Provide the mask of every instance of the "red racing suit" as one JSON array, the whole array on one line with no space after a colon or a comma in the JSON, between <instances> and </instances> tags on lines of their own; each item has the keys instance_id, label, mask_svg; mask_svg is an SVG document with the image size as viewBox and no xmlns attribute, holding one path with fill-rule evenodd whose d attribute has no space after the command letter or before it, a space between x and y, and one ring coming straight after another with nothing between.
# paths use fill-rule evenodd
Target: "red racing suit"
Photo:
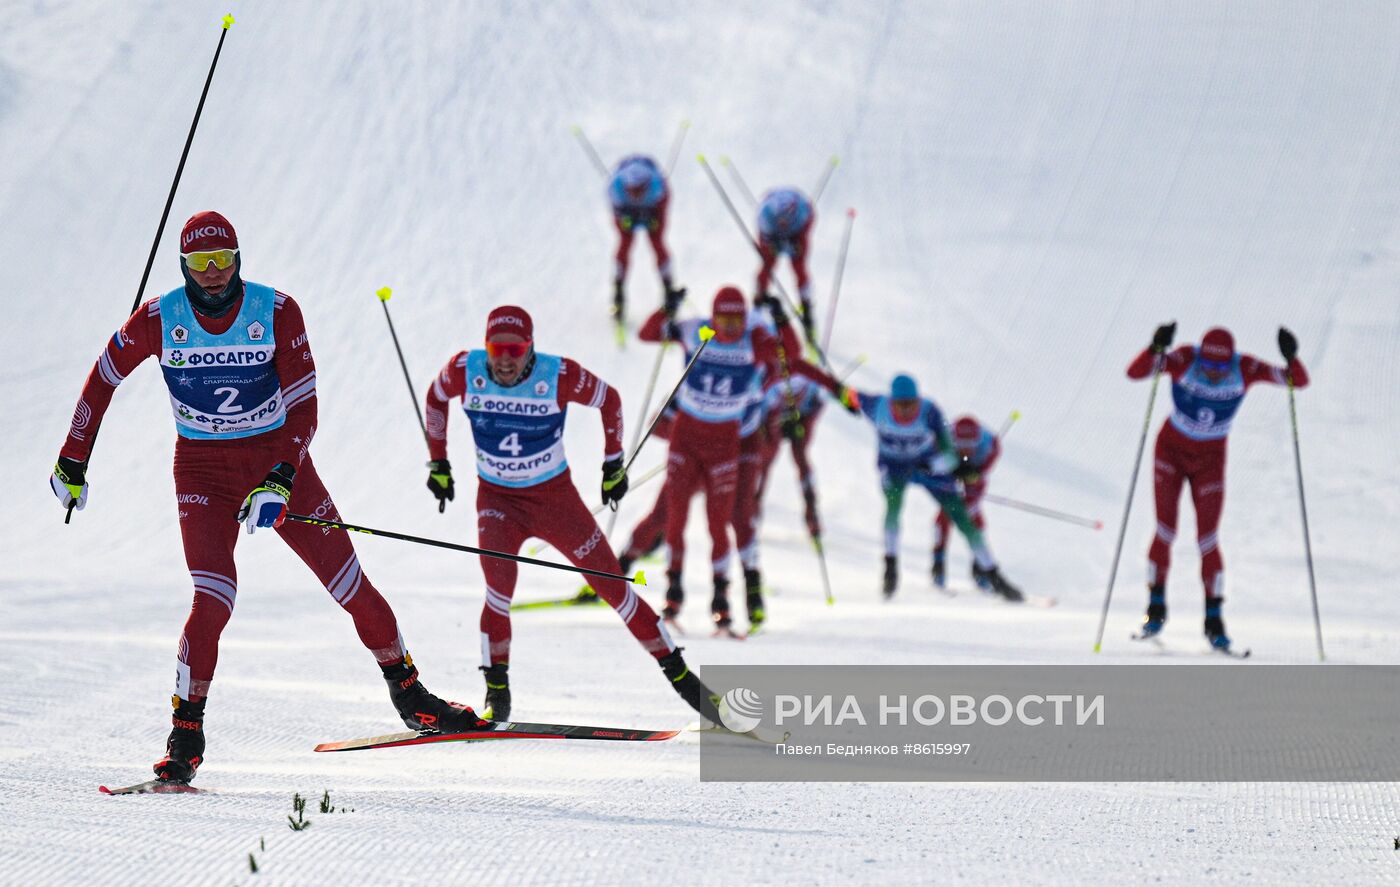
<instances>
[{"instance_id":1,"label":"red racing suit","mask_svg":"<svg viewBox=\"0 0 1400 887\"><path fill-rule=\"evenodd\" d=\"M174 455L174 475L184 553L194 586L193 604L178 646L176 695L195 702L206 697L214 674L221 632L230 619L238 590L233 550L242 530L236 516L243 500L277 463L285 462L297 469L287 510L333 520L341 519L307 452L317 424L316 372L300 308L289 296L276 292L273 359L286 418L282 426L253 436L223 440L207 440L178 437ZM353 620L360 640L382 666L403 659L404 653L393 611L362 571L346 533L289 522L275 530ZM87 377L61 456L85 462L96 430L118 385L146 358L162 356L163 333L160 298L142 304L113 337ZM241 296L227 313L215 319L196 313L198 323L208 334L223 335L240 320L245 299ZM199 381L183 372L173 381L174 388Z\"/></svg>"}]
</instances>

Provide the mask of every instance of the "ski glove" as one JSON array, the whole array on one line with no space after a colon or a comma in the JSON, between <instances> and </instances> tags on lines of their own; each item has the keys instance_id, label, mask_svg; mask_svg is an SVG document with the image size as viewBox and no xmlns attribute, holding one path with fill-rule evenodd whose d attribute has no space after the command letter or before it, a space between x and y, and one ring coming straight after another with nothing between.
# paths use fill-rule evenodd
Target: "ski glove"
<instances>
[{"instance_id":1,"label":"ski glove","mask_svg":"<svg viewBox=\"0 0 1400 887\"><path fill-rule=\"evenodd\" d=\"M782 435L790 441L796 443L804 438L806 429L800 416L794 412L790 412L782 418L781 427Z\"/></svg>"},{"instance_id":2,"label":"ski glove","mask_svg":"<svg viewBox=\"0 0 1400 887\"><path fill-rule=\"evenodd\" d=\"M1290 363L1296 358L1298 345L1296 337L1286 327L1280 327L1278 333L1278 345L1286 363Z\"/></svg>"},{"instance_id":3,"label":"ski glove","mask_svg":"<svg viewBox=\"0 0 1400 887\"><path fill-rule=\"evenodd\" d=\"M85 479L86 463L60 456L57 461L50 479L51 488L63 507L73 507L80 511L84 509L88 493L88 485Z\"/></svg>"},{"instance_id":4,"label":"ski glove","mask_svg":"<svg viewBox=\"0 0 1400 887\"><path fill-rule=\"evenodd\" d=\"M615 511L617 506L628 490L629 485L623 459L619 457L604 461L603 468L602 495L603 502Z\"/></svg>"},{"instance_id":5,"label":"ski glove","mask_svg":"<svg viewBox=\"0 0 1400 887\"><path fill-rule=\"evenodd\" d=\"M284 522L291 493L295 470L289 463L281 462L274 466L262 483L253 489L245 499L237 515L237 521L244 523L247 534L253 534L257 528L280 527Z\"/></svg>"},{"instance_id":6,"label":"ski glove","mask_svg":"<svg viewBox=\"0 0 1400 887\"><path fill-rule=\"evenodd\" d=\"M687 289L683 287L681 288L668 288L664 297L664 311L668 320L674 320L677 313L686 296Z\"/></svg>"},{"instance_id":7,"label":"ski glove","mask_svg":"<svg viewBox=\"0 0 1400 887\"><path fill-rule=\"evenodd\" d=\"M1156 330L1153 337L1151 348L1153 353L1160 354L1165 353L1172 343L1177 323L1173 323L1160 325Z\"/></svg>"},{"instance_id":8,"label":"ski glove","mask_svg":"<svg viewBox=\"0 0 1400 887\"><path fill-rule=\"evenodd\" d=\"M859 395L855 390L844 385L838 385L837 396L839 403L850 413L854 415L859 415L861 411L861 404Z\"/></svg>"},{"instance_id":9,"label":"ski glove","mask_svg":"<svg viewBox=\"0 0 1400 887\"><path fill-rule=\"evenodd\" d=\"M963 457L952 473L959 480L966 484L975 484L980 478L980 472L970 459Z\"/></svg>"},{"instance_id":10,"label":"ski glove","mask_svg":"<svg viewBox=\"0 0 1400 887\"><path fill-rule=\"evenodd\" d=\"M779 329L787 326L790 321L780 300L767 293L762 293L756 303L767 308L775 326Z\"/></svg>"},{"instance_id":11,"label":"ski glove","mask_svg":"<svg viewBox=\"0 0 1400 887\"><path fill-rule=\"evenodd\" d=\"M428 461L429 475L426 485L429 490L437 499L440 513L444 512L446 502L455 499L455 488L449 460L444 459Z\"/></svg>"}]
</instances>

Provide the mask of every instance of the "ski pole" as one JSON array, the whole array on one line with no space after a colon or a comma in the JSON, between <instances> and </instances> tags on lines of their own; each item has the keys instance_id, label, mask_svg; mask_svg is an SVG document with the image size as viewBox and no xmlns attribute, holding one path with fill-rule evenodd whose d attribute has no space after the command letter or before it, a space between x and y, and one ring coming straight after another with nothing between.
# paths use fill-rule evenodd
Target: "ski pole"
<instances>
[{"instance_id":1,"label":"ski pole","mask_svg":"<svg viewBox=\"0 0 1400 887\"><path fill-rule=\"evenodd\" d=\"M848 208L846 215L846 222L837 263L825 331L823 336L822 347L823 352L828 349L831 335L833 330L840 290L856 212L855 208Z\"/></svg>"},{"instance_id":2,"label":"ski pole","mask_svg":"<svg viewBox=\"0 0 1400 887\"><path fill-rule=\"evenodd\" d=\"M869 356L861 354L848 366L838 378L838 381L843 383L858 369L867 362Z\"/></svg>"},{"instance_id":3,"label":"ski pole","mask_svg":"<svg viewBox=\"0 0 1400 887\"><path fill-rule=\"evenodd\" d=\"M1152 415L1161 374L1164 364L1164 358L1159 356L1156 362L1146 413L1139 442L1117 541L1094 648L1095 653L1100 652L1102 639L1106 625L1112 593L1128 523L1129 516Z\"/></svg>"},{"instance_id":4,"label":"ski pole","mask_svg":"<svg viewBox=\"0 0 1400 887\"><path fill-rule=\"evenodd\" d=\"M674 398L690 372L714 336L714 330L707 326L701 326L698 333L701 342L700 346L692 356L670 392L662 402L664 404ZM624 473L628 470L643 446L650 437L661 417L663 411L658 411L641 437L624 465Z\"/></svg>"},{"instance_id":5,"label":"ski pole","mask_svg":"<svg viewBox=\"0 0 1400 887\"><path fill-rule=\"evenodd\" d=\"M1014 424L1021 417L1021 413L1017 410L1013 409L1001 427L997 434L998 439L1003 438L1009 431Z\"/></svg>"},{"instance_id":6,"label":"ski pole","mask_svg":"<svg viewBox=\"0 0 1400 887\"><path fill-rule=\"evenodd\" d=\"M382 287L375 292L381 303L391 336L401 367L414 409L426 444L431 446L423 416L400 343L387 306L387 301L392 297L392 289L388 287ZM439 514L445 511L446 499L439 499Z\"/></svg>"},{"instance_id":7,"label":"ski pole","mask_svg":"<svg viewBox=\"0 0 1400 887\"><path fill-rule=\"evenodd\" d=\"M818 182L814 190L812 202L814 207L819 203L822 195L835 169L840 161L839 155L832 155Z\"/></svg>"},{"instance_id":8,"label":"ski pole","mask_svg":"<svg viewBox=\"0 0 1400 887\"><path fill-rule=\"evenodd\" d=\"M221 33L195 112L167 198L130 313L134 314L140 306L158 248L173 202L212 81L226 36L235 21L233 14L226 14L221 21ZM93 429L89 450L89 460L100 430L100 425ZM74 503L69 505L65 517L65 524L70 522L74 507Z\"/></svg>"},{"instance_id":9,"label":"ski pole","mask_svg":"<svg viewBox=\"0 0 1400 887\"><path fill-rule=\"evenodd\" d=\"M828 606L832 606L835 602L830 580L823 544L819 536L813 536L812 540L819 560L820 569L825 595L825 601Z\"/></svg>"},{"instance_id":10,"label":"ski pole","mask_svg":"<svg viewBox=\"0 0 1400 887\"><path fill-rule=\"evenodd\" d=\"M1288 391L1290 416L1297 482L1305 547L1305 551L1319 660L1325 662L1325 654L1321 629L1308 517L1304 488L1294 387L1291 371L1285 370Z\"/></svg>"},{"instance_id":11,"label":"ski pole","mask_svg":"<svg viewBox=\"0 0 1400 887\"><path fill-rule=\"evenodd\" d=\"M747 241L762 257L762 251L757 240L753 236L703 154L697 158L734 221ZM793 300L780 280L774 274L772 281L793 317L801 316ZM812 339L808 337L808 344L814 349L823 368L830 372L830 363L824 350Z\"/></svg>"},{"instance_id":12,"label":"ski pole","mask_svg":"<svg viewBox=\"0 0 1400 887\"><path fill-rule=\"evenodd\" d=\"M989 494L982 496L986 501L1017 509L1049 518L1097 530L1101 530L1104 526L1102 521L1085 518L1005 497Z\"/></svg>"},{"instance_id":13,"label":"ski pole","mask_svg":"<svg viewBox=\"0 0 1400 887\"><path fill-rule=\"evenodd\" d=\"M726 167L736 187L743 195L752 209L756 209L759 202L736 167L728 156L721 156L720 161L722 166Z\"/></svg>"},{"instance_id":14,"label":"ski pole","mask_svg":"<svg viewBox=\"0 0 1400 887\"><path fill-rule=\"evenodd\" d=\"M662 342L655 359L645 392L639 421L634 434L631 450L634 455L640 450L642 432L644 423L650 407L653 394L665 353L669 350L670 340ZM605 537L610 539L615 528L618 514L617 509L612 509Z\"/></svg>"},{"instance_id":15,"label":"ski pole","mask_svg":"<svg viewBox=\"0 0 1400 887\"><path fill-rule=\"evenodd\" d=\"M649 470L634 483L630 485L629 490L635 490L666 471L667 466L664 462ZM541 541L527 549L527 554L532 556L554 546L546 541ZM595 517L605 509L606 505L597 505L589 512Z\"/></svg>"},{"instance_id":16,"label":"ski pole","mask_svg":"<svg viewBox=\"0 0 1400 887\"><path fill-rule=\"evenodd\" d=\"M606 180L609 176L608 170L597 151L584 133L581 127L577 125L572 125L570 130L585 152L599 174Z\"/></svg>"},{"instance_id":17,"label":"ski pole","mask_svg":"<svg viewBox=\"0 0 1400 887\"><path fill-rule=\"evenodd\" d=\"M298 514L287 513L284 520L326 528L360 533L501 559L616 580L646 586L645 572L639 570L633 578L614 573L536 559L529 557L390 531L372 528L336 521L331 521Z\"/></svg>"},{"instance_id":18,"label":"ski pole","mask_svg":"<svg viewBox=\"0 0 1400 887\"><path fill-rule=\"evenodd\" d=\"M665 177L669 180L678 160L680 151L690 125L690 120L682 120L679 126L671 147L666 168Z\"/></svg>"}]
</instances>

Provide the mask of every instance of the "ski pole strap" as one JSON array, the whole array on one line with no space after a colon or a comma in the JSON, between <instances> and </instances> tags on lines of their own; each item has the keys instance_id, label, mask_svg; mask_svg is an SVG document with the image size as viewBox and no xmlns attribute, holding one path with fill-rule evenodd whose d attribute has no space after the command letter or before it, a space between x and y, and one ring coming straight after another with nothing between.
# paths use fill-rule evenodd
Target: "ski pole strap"
<instances>
[{"instance_id":1,"label":"ski pole strap","mask_svg":"<svg viewBox=\"0 0 1400 887\"><path fill-rule=\"evenodd\" d=\"M288 513L285 520L319 527L360 533L474 554L604 578L608 578L639 585L646 585L645 573L640 570L632 578L621 574L546 561L520 555L378 529L336 521L325 520L303 515Z\"/></svg>"}]
</instances>

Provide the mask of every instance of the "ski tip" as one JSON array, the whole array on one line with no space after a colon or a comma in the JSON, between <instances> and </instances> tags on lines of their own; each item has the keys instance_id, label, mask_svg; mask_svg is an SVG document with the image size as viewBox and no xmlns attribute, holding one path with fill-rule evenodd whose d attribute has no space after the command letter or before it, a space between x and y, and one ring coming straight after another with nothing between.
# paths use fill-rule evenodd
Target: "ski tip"
<instances>
[{"instance_id":1,"label":"ski tip","mask_svg":"<svg viewBox=\"0 0 1400 887\"><path fill-rule=\"evenodd\" d=\"M230 13L229 13L222 17L222 29L226 31L230 29L235 22L235 17Z\"/></svg>"},{"instance_id":2,"label":"ski tip","mask_svg":"<svg viewBox=\"0 0 1400 887\"><path fill-rule=\"evenodd\" d=\"M385 286L376 290L375 293L381 302L386 302L392 297L392 288Z\"/></svg>"},{"instance_id":3,"label":"ski tip","mask_svg":"<svg viewBox=\"0 0 1400 887\"><path fill-rule=\"evenodd\" d=\"M643 570L638 570L634 577L631 579L632 583L643 586L647 585L645 574Z\"/></svg>"},{"instance_id":4,"label":"ski tip","mask_svg":"<svg viewBox=\"0 0 1400 887\"><path fill-rule=\"evenodd\" d=\"M701 341L708 341L714 337L715 333L713 329L710 326L706 325L699 328L698 335Z\"/></svg>"},{"instance_id":5,"label":"ski tip","mask_svg":"<svg viewBox=\"0 0 1400 887\"><path fill-rule=\"evenodd\" d=\"M112 795L113 791L108 787L104 785L100 785L98 788L99 792L106 795Z\"/></svg>"}]
</instances>

